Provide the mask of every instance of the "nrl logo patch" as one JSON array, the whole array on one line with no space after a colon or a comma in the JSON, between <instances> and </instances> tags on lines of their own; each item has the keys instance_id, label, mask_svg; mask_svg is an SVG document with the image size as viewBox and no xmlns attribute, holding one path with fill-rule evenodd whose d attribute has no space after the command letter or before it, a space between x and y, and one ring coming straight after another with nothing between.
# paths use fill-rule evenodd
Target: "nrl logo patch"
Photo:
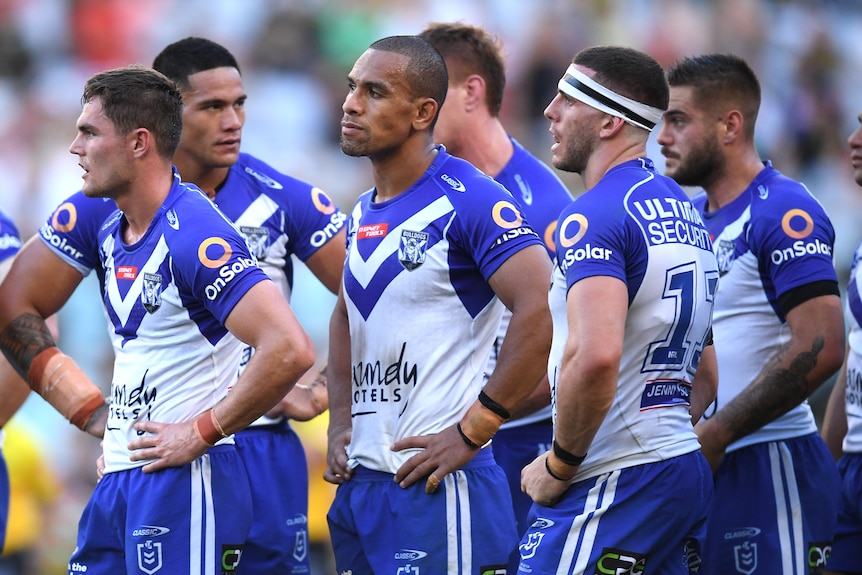
<instances>
[{"instance_id":1,"label":"nrl logo patch","mask_svg":"<svg viewBox=\"0 0 862 575\"><path fill-rule=\"evenodd\" d=\"M162 543L155 543L151 540L148 540L144 543L137 545L138 565L139 569L148 575L151 575L158 571L162 568Z\"/></svg>"},{"instance_id":2,"label":"nrl logo patch","mask_svg":"<svg viewBox=\"0 0 862 575\"><path fill-rule=\"evenodd\" d=\"M426 255L427 243L429 234L425 232L416 232L402 229L398 254L399 260L403 267L409 271L413 271L424 263Z\"/></svg>"},{"instance_id":3,"label":"nrl logo patch","mask_svg":"<svg viewBox=\"0 0 862 575\"><path fill-rule=\"evenodd\" d=\"M161 297L162 283L160 274L144 273L143 289L141 295L141 299L144 307L148 313L153 313L159 309L162 302Z\"/></svg>"}]
</instances>

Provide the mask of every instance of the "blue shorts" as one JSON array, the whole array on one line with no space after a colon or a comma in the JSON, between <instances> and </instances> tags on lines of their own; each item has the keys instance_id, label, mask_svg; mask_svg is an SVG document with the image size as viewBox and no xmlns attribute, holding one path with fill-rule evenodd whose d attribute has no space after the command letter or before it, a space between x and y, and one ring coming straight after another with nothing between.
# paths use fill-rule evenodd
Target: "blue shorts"
<instances>
[{"instance_id":1,"label":"blue shorts","mask_svg":"<svg viewBox=\"0 0 862 575\"><path fill-rule=\"evenodd\" d=\"M848 573L862 573L862 453L846 454L837 462L842 481L841 494L839 505L838 520L831 552L827 562L827 568L831 571L836 571Z\"/></svg>"},{"instance_id":2,"label":"blue shorts","mask_svg":"<svg viewBox=\"0 0 862 575\"><path fill-rule=\"evenodd\" d=\"M419 481L404 490L395 483L392 474L379 472L360 467L355 469L352 479L338 487L328 518L337 573L370 574L429 574L467 575L505 573L507 559L517 540L511 503L503 471L494 461L491 449L483 449L473 460L461 469L446 476L435 493L429 495L424 492L425 481Z\"/></svg>"},{"instance_id":3,"label":"blue shorts","mask_svg":"<svg viewBox=\"0 0 862 575\"><path fill-rule=\"evenodd\" d=\"M519 547L521 559L518 572L532 575L566 573L587 574L648 573L652 575L686 575L699 573L706 521L712 501L712 478L709 466L699 450L664 461L621 469L572 484L554 508L534 504L531 513L532 522Z\"/></svg>"},{"instance_id":4,"label":"blue shorts","mask_svg":"<svg viewBox=\"0 0 862 575\"><path fill-rule=\"evenodd\" d=\"M8 473L4 456L0 448L0 552L2 552L5 540L5 535L7 526L10 488Z\"/></svg>"},{"instance_id":5,"label":"blue shorts","mask_svg":"<svg viewBox=\"0 0 862 575\"><path fill-rule=\"evenodd\" d=\"M138 468L105 474L96 486L79 522L76 548L69 562L69 575L167 574L180 573L194 575L231 575L237 569L251 522L251 494L245 469L233 445L212 447L207 453L190 464L147 474Z\"/></svg>"},{"instance_id":6,"label":"blue shorts","mask_svg":"<svg viewBox=\"0 0 862 575\"><path fill-rule=\"evenodd\" d=\"M727 454L715 473L715 503L707 525L707 542L704 552L704 575L723 575L741 573L747 575L805 575L823 567L833 537L837 515L840 481L837 468L824 442L816 432L802 437L782 441L766 442L742 448Z\"/></svg>"},{"instance_id":7,"label":"blue shorts","mask_svg":"<svg viewBox=\"0 0 862 575\"><path fill-rule=\"evenodd\" d=\"M259 574L270 573L283 575L308 574L310 570L308 531L308 473L305 452L298 436L285 421L280 424L250 427L235 435L236 445L249 477L254 515L249 535L243 551L240 573Z\"/></svg>"},{"instance_id":8,"label":"blue shorts","mask_svg":"<svg viewBox=\"0 0 862 575\"><path fill-rule=\"evenodd\" d=\"M519 536L523 535L528 525L527 518L533 502L531 498L521 490L521 471L537 457L549 451L552 447L553 435L553 422L549 419L525 425L501 429L495 434L491 445L495 459L506 475L513 504L516 521L516 528Z\"/></svg>"}]
</instances>

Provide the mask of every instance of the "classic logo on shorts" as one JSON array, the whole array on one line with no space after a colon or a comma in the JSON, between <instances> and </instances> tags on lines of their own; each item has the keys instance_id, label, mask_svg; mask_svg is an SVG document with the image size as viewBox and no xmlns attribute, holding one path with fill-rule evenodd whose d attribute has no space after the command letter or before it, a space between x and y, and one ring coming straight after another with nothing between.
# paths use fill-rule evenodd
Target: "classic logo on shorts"
<instances>
[{"instance_id":1,"label":"classic logo on shorts","mask_svg":"<svg viewBox=\"0 0 862 575\"><path fill-rule=\"evenodd\" d=\"M143 280L143 289L141 293L141 297L142 303L147 312L152 314L160 308L162 301L161 297L162 285L162 280L161 275L157 274L145 273Z\"/></svg>"},{"instance_id":2,"label":"classic logo on shorts","mask_svg":"<svg viewBox=\"0 0 862 575\"><path fill-rule=\"evenodd\" d=\"M756 570L758 562L757 549L757 543L753 543L749 541L748 541L734 547L734 558L736 571L745 575L750 575Z\"/></svg>"},{"instance_id":3,"label":"classic logo on shorts","mask_svg":"<svg viewBox=\"0 0 862 575\"><path fill-rule=\"evenodd\" d=\"M645 555L624 550L609 548L604 548L602 554L597 563L594 575L636 575L644 572L647 556Z\"/></svg>"},{"instance_id":4,"label":"classic logo on shorts","mask_svg":"<svg viewBox=\"0 0 862 575\"><path fill-rule=\"evenodd\" d=\"M240 231L244 236L250 251L257 259L264 259L267 255L270 244L270 237L267 229L263 227L240 226Z\"/></svg>"},{"instance_id":5,"label":"classic logo on shorts","mask_svg":"<svg viewBox=\"0 0 862 575\"><path fill-rule=\"evenodd\" d=\"M421 559L427 556L427 552L419 550L405 549L401 549L394 554L394 559L399 560L416 561Z\"/></svg>"},{"instance_id":6,"label":"classic logo on shorts","mask_svg":"<svg viewBox=\"0 0 862 575\"><path fill-rule=\"evenodd\" d=\"M137 548L138 566L140 570L148 575L151 575L162 568L162 543L148 540L143 543L137 544Z\"/></svg>"},{"instance_id":7,"label":"classic logo on shorts","mask_svg":"<svg viewBox=\"0 0 862 575\"><path fill-rule=\"evenodd\" d=\"M222 545L221 564L221 575L228 575L236 571L240 563L243 546L241 545Z\"/></svg>"},{"instance_id":8,"label":"classic logo on shorts","mask_svg":"<svg viewBox=\"0 0 862 575\"><path fill-rule=\"evenodd\" d=\"M409 271L415 270L425 262L428 238L429 234L425 232L419 232L407 230L402 230L401 235L398 256L399 260L403 267Z\"/></svg>"}]
</instances>

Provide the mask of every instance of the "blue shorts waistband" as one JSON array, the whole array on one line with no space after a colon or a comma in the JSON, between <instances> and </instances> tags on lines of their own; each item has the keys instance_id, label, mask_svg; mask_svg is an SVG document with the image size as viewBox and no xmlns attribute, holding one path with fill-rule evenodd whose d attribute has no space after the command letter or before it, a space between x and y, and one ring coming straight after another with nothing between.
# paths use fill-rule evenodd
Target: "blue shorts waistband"
<instances>
[{"instance_id":1,"label":"blue shorts waistband","mask_svg":"<svg viewBox=\"0 0 862 575\"><path fill-rule=\"evenodd\" d=\"M375 470L359 465L354 470L352 480L367 482L378 481L387 481L392 482L394 477L393 473ZM466 470L475 469L497 465L490 448L485 448L480 450L473 459L460 469Z\"/></svg>"}]
</instances>

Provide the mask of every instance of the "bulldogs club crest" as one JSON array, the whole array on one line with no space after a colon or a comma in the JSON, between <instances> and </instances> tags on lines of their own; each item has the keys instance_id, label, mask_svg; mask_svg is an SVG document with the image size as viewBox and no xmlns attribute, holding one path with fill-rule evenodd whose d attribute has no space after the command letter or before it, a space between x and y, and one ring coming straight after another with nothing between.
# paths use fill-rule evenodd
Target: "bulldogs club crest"
<instances>
[{"instance_id":1,"label":"bulldogs club crest","mask_svg":"<svg viewBox=\"0 0 862 575\"><path fill-rule=\"evenodd\" d=\"M416 232L402 229L398 254L399 260L403 267L409 271L413 271L425 262L427 245L429 234L425 232Z\"/></svg>"},{"instance_id":2,"label":"bulldogs club crest","mask_svg":"<svg viewBox=\"0 0 862 575\"><path fill-rule=\"evenodd\" d=\"M268 252L270 237L267 229L262 227L240 226L241 233L245 236L247 244L251 253L258 259L264 259Z\"/></svg>"},{"instance_id":3,"label":"bulldogs club crest","mask_svg":"<svg viewBox=\"0 0 862 575\"><path fill-rule=\"evenodd\" d=\"M153 313L160 308L162 302L161 297L162 283L160 274L144 273L143 288L141 295L141 299L144 307L148 313Z\"/></svg>"},{"instance_id":4,"label":"bulldogs club crest","mask_svg":"<svg viewBox=\"0 0 862 575\"><path fill-rule=\"evenodd\" d=\"M733 241L721 240L718 244L716 251L716 257L720 274L723 275L729 271L735 258L735 245Z\"/></svg>"}]
</instances>

